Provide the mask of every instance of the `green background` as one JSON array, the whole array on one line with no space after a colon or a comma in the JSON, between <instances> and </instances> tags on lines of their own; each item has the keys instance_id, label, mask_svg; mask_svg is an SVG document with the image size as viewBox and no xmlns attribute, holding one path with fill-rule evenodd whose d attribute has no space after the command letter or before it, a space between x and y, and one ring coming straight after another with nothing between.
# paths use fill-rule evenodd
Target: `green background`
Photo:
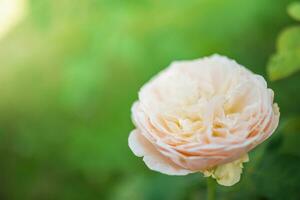
<instances>
[{"instance_id":1,"label":"green background","mask_svg":"<svg viewBox=\"0 0 300 200\"><path fill-rule=\"evenodd\" d=\"M147 169L142 160L134 156L127 144L128 135L134 127L131 121L130 110L132 103L136 100L139 88L155 74L164 68L173 60L193 59L216 53L228 56L255 72L264 76L275 93L275 100L280 105L281 117L280 126L270 139L250 153L250 162L246 164L241 182L232 187L217 186L217 199L262 199L300 199L300 116L300 74L296 72L279 80L275 80L286 68L280 69L273 81L268 78L266 67L271 57L277 52L276 45L277 38L283 29L300 24L288 16L287 7L291 1L283 0L118 0L30 0L27 17L5 37L0 42L0 199L7 200L100 200L193 200L206 198L206 181L200 173L181 177L163 175Z\"/></svg>"}]
</instances>

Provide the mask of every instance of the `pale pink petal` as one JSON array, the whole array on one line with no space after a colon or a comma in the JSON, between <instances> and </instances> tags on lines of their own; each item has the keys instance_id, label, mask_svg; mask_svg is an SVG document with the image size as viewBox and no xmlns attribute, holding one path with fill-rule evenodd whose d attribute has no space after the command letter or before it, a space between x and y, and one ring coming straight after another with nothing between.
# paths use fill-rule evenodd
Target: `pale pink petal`
<instances>
[{"instance_id":1,"label":"pale pink petal","mask_svg":"<svg viewBox=\"0 0 300 200\"><path fill-rule=\"evenodd\" d=\"M140 157L144 157L143 159L148 168L152 170L160 172L169 175L186 175L190 173L192 173L192 171L181 168L175 164L171 161L161 155L149 141L141 134L140 134L138 130L137 129L132 131L129 137L128 143L130 148L136 156Z\"/></svg>"}]
</instances>

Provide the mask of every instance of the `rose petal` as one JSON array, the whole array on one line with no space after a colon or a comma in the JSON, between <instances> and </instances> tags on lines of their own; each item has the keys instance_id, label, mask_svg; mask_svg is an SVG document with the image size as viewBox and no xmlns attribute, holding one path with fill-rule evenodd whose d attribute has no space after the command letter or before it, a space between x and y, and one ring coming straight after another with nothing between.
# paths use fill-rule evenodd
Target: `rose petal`
<instances>
[{"instance_id":1,"label":"rose petal","mask_svg":"<svg viewBox=\"0 0 300 200\"><path fill-rule=\"evenodd\" d=\"M152 170L160 172L169 175L186 175L193 172L189 170L183 169L178 166L171 161L161 155L149 141L147 141L145 137L144 137L137 129L132 131L129 137L128 143L130 148L136 156L140 157L144 157L143 159L148 168Z\"/></svg>"}]
</instances>

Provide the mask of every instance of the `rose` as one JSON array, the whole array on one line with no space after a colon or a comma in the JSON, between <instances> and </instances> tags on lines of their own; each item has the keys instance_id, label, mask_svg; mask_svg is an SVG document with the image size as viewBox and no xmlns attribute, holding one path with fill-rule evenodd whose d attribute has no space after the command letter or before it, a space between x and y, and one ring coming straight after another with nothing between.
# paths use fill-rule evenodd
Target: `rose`
<instances>
[{"instance_id":1,"label":"rose","mask_svg":"<svg viewBox=\"0 0 300 200\"><path fill-rule=\"evenodd\" d=\"M132 131L129 137L129 146L136 156L142 157L146 165L151 169L169 175L184 175L196 172L203 172L205 176L211 176L223 185L232 185L239 181L243 162L249 161L246 153L268 138L277 127L279 119L279 110L277 104L273 104L273 91L269 89L263 77L253 73L234 61L218 55L195 60L174 62L166 69L161 72L141 88L138 101L132 106L132 116L136 129Z\"/></svg>"}]
</instances>

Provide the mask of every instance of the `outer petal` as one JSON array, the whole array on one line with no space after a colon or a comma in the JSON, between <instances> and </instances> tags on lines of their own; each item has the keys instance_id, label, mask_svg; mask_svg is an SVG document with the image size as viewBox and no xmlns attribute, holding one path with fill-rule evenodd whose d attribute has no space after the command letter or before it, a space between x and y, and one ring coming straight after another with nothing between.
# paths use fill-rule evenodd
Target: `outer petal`
<instances>
[{"instance_id":1,"label":"outer petal","mask_svg":"<svg viewBox=\"0 0 300 200\"><path fill-rule=\"evenodd\" d=\"M148 168L152 170L160 172L169 175L186 175L193 172L193 171L188 170L181 168L168 159L161 155L149 141L148 141L137 129L132 131L129 137L128 143L130 148L136 156L140 157L144 157L143 159Z\"/></svg>"}]
</instances>

